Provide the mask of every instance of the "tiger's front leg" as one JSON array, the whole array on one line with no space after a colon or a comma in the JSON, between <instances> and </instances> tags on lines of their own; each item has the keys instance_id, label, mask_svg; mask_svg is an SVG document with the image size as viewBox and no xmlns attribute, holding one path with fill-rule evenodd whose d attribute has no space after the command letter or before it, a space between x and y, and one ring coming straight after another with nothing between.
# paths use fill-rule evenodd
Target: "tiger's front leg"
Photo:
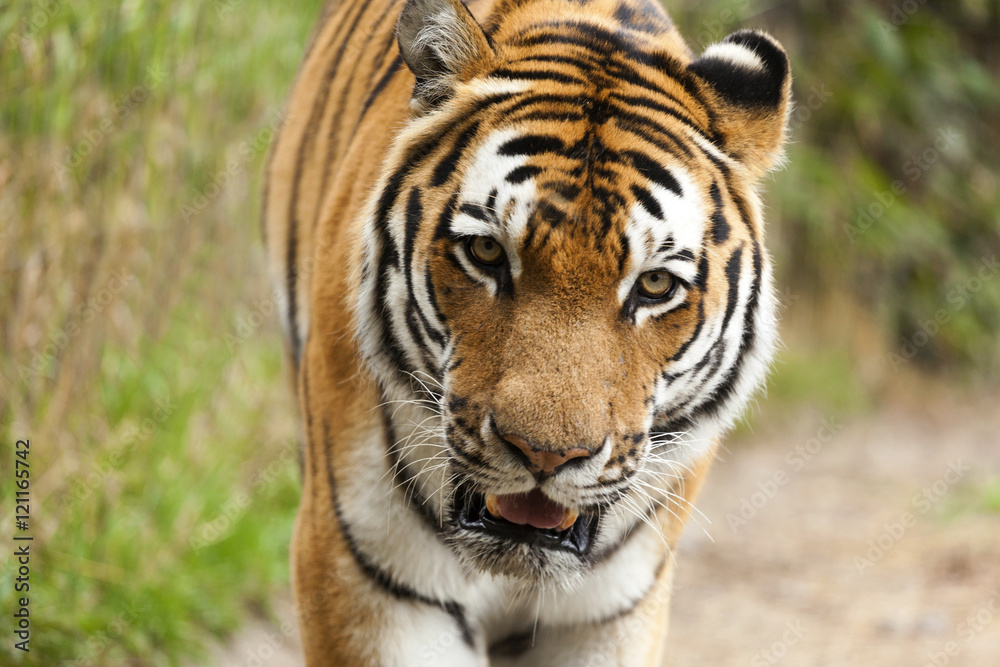
<instances>
[{"instance_id":1,"label":"tiger's front leg","mask_svg":"<svg viewBox=\"0 0 1000 667\"><path fill-rule=\"evenodd\" d=\"M478 646L459 608L444 608L426 600L403 584L393 581L374 564L360 559L337 525L333 511L314 501L307 484L307 493L298 515L292 545L292 572L306 665L344 667L485 667L488 663L483 646Z\"/></svg>"}]
</instances>

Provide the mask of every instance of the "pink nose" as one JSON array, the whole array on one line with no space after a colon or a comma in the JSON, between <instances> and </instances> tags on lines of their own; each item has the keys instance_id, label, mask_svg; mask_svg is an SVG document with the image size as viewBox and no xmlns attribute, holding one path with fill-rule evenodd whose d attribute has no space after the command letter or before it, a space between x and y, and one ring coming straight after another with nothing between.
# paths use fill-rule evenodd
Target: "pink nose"
<instances>
[{"instance_id":1,"label":"pink nose","mask_svg":"<svg viewBox=\"0 0 1000 667\"><path fill-rule=\"evenodd\" d=\"M576 447L559 450L536 449L523 437L512 434L505 434L501 437L524 454L528 461L530 469L534 472L540 472L546 475L553 475L557 468L571 460L590 456L592 452L584 447Z\"/></svg>"}]
</instances>

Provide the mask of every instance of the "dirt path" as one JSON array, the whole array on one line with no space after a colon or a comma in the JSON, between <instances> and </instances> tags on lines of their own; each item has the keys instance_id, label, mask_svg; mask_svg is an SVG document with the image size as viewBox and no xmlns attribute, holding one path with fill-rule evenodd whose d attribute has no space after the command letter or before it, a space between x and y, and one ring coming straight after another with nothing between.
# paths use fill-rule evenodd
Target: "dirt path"
<instances>
[{"instance_id":1,"label":"dirt path","mask_svg":"<svg viewBox=\"0 0 1000 667\"><path fill-rule=\"evenodd\" d=\"M789 425L766 419L769 429L735 442L714 467L698 504L705 517L689 526L680 546L667 667L750 667L927 666L1000 667L1000 514L968 510L973 488L1000 477L1000 400L973 404L926 400L885 410L875 416L842 421L834 417L801 413ZM259 621L243 631L229 646L217 649L210 664L282 667L301 664L297 638ZM280 618L293 617L289 602L279 604Z\"/></svg>"},{"instance_id":2,"label":"dirt path","mask_svg":"<svg viewBox=\"0 0 1000 667\"><path fill-rule=\"evenodd\" d=\"M710 666L790 667L959 665L965 667L1000 666L1000 514L958 510L975 496L969 488L1000 476L1000 401L972 406L945 405L897 407L870 418L824 427L821 416L799 418L773 439L762 433L733 447L734 455L716 464L698 504L709 520L713 544L695 524L688 527L677 556L680 563L672 609L670 667Z\"/></svg>"}]
</instances>

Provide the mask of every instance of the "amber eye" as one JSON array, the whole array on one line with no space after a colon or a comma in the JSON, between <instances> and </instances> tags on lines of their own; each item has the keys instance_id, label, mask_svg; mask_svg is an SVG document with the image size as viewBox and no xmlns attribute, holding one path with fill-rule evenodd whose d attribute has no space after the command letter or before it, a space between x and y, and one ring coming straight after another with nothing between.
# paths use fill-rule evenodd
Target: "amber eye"
<instances>
[{"instance_id":1,"label":"amber eye","mask_svg":"<svg viewBox=\"0 0 1000 667\"><path fill-rule=\"evenodd\" d=\"M468 250L471 257L476 261L482 264L492 266L498 265L504 260L504 253L500 244L492 238L483 236L479 236L471 239L468 243Z\"/></svg>"},{"instance_id":2,"label":"amber eye","mask_svg":"<svg viewBox=\"0 0 1000 667\"><path fill-rule=\"evenodd\" d=\"M676 281L669 273L659 271L655 272L648 272L639 277L639 294L644 297L650 299L661 300L670 296L673 292L676 286Z\"/></svg>"}]
</instances>

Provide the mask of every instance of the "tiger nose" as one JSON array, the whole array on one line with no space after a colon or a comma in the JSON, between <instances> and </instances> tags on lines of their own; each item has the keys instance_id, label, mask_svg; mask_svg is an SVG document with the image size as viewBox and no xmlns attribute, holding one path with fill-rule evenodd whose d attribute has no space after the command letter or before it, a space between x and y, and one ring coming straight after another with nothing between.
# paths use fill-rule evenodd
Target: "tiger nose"
<instances>
[{"instance_id":1,"label":"tiger nose","mask_svg":"<svg viewBox=\"0 0 1000 667\"><path fill-rule=\"evenodd\" d=\"M575 447L561 450L539 449L534 447L524 438L515 434L503 434L502 438L527 458L526 464L532 472L548 476L553 475L560 466L572 460L588 457L593 453L584 447Z\"/></svg>"}]
</instances>

